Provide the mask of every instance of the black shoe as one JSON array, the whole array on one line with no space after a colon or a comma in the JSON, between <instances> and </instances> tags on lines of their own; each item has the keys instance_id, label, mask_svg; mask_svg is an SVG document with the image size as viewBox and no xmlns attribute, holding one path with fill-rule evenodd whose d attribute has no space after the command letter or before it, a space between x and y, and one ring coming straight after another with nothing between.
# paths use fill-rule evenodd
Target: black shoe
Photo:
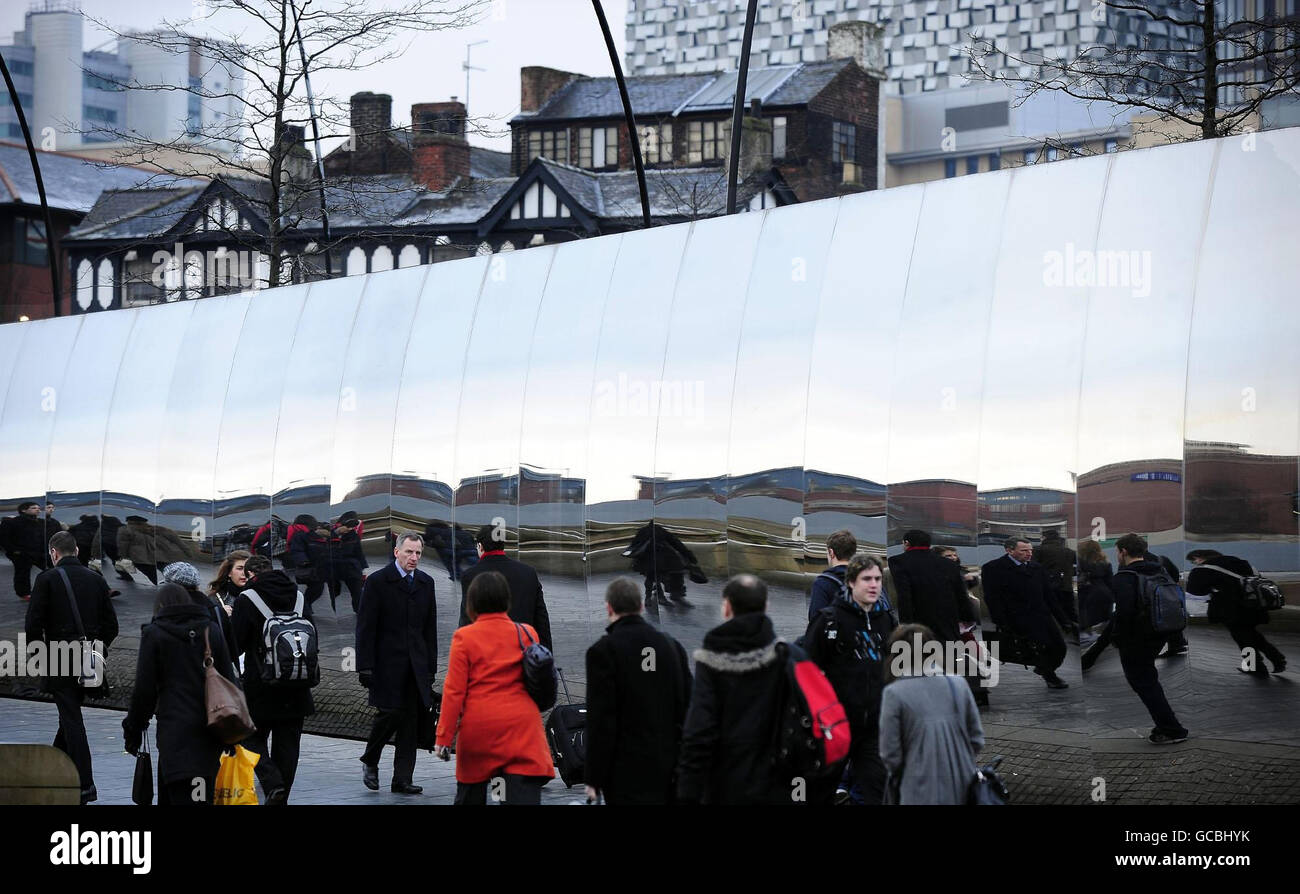
<instances>
[{"instance_id":1,"label":"black shoe","mask_svg":"<svg viewBox=\"0 0 1300 894\"><path fill-rule=\"evenodd\" d=\"M363 781L367 789L374 791L379 791L378 769L377 766L372 766L367 764L363 764Z\"/></svg>"},{"instance_id":2,"label":"black shoe","mask_svg":"<svg viewBox=\"0 0 1300 894\"><path fill-rule=\"evenodd\" d=\"M1273 662L1273 668L1272 673L1277 674L1283 673L1286 669L1287 665L1285 658L1282 658Z\"/></svg>"},{"instance_id":3,"label":"black shoe","mask_svg":"<svg viewBox=\"0 0 1300 894\"><path fill-rule=\"evenodd\" d=\"M674 606L686 609L690 609L694 607L693 604L688 601L685 596L678 596L674 598Z\"/></svg>"},{"instance_id":4,"label":"black shoe","mask_svg":"<svg viewBox=\"0 0 1300 894\"><path fill-rule=\"evenodd\" d=\"M1068 688L1068 684L1061 680L1055 672L1047 672L1042 675L1048 688L1055 689L1063 689Z\"/></svg>"},{"instance_id":5,"label":"black shoe","mask_svg":"<svg viewBox=\"0 0 1300 894\"><path fill-rule=\"evenodd\" d=\"M1148 737L1148 741L1156 745L1176 744L1186 741L1189 737L1187 732L1185 731L1180 734L1167 733L1153 730Z\"/></svg>"},{"instance_id":6,"label":"black shoe","mask_svg":"<svg viewBox=\"0 0 1300 894\"><path fill-rule=\"evenodd\" d=\"M268 795L264 806L284 806L287 804L288 790L282 787L275 790Z\"/></svg>"},{"instance_id":7,"label":"black shoe","mask_svg":"<svg viewBox=\"0 0 1300 894\"><path fill-rule=\"evenodd\" d=\"M91 784L90 786L81 789L80 794L80 803L83 805L97 800L97 791L95 785Z\"/></svg>"},{"instance_id":8,"label":"black shoe","mask_svg":"<svg viewBox=\"0 0 1300 894\"><path fill-rule=\"evenodd\" d=\"M1247 670L1238 666L1237 670L1241 673L1256 677L1261 679L1270 677L1270 673L1266 667L1261 667L1254 670Z\"/></svg>"},{"instance_id":9,"label":"black shoe","mask_svg":"<svg viewBox=\"0 0 1300 894\"><path fill-rule=\"evenodd\" d=\"M409 783L393 783L390 788L391 793L396 793L410 795L420 795L423 791L423 787Z\"/></svg>"},{"instance_id":10,"label":"black shoe","mask_svg":"<svg viewBox=\"0 0 1300 894\"><path fill-rule=\"evenodd\" d=\"M1165 658L1185 656L1188 652L1188 647L1185 645L1176 649L1167 647L1164 651L1157 655L1158 658Z\"/></svg>"}]
</instances>

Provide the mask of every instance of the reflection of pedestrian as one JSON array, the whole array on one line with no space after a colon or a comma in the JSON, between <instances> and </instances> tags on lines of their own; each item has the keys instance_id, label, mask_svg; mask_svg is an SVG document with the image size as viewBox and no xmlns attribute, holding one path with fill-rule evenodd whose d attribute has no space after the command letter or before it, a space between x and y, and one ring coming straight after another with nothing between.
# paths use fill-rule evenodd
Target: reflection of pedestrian
<instances>
[{"instance_id":1,"label":"reflection of pedestrian","mask_svg":"<svg viewBox=\"0 0 1300 894\"><path fill-rule=\"evenodd\" d=\"M48 540L45 533L45 524L39 503L29 501L18 504L18 515L0 521L0 546L13 564L14 586L18 599L29 600L32 593L32 582L31 573L34 567L39 571L50 567L47 552Z\"/></svg>"},{"instance_id":2,"label":"reflection of pedestrian","mask_svg":"<svg viewBox=\"0 0 1300 894\"><path fill-rule=\"evenodd\" d=\"M1057 529L1049 529L1043 532L1041 544L1033 550L1033 560L1041 565L1047 576L1050 596L1054 598L1067 621L1077 632L1078 622L1078 614L1075 605L1073 587L1077 560L1075 552L1068 547Z\"/></svg>"},{"instance_id":3,"label":"reflection of pedestrian","mask_svg":"<svg viewBox=\"0 0 1300 894\"><path fill-rule=\"evenodd\" d=\"M88 641L101 641L105 652L118 634L118 624L107 584L101 575L80 564L76 557L76 539L66 531L51 537L49 551L54 567L38 574L25 620L25 634L29 643L44 642L50 657L57 653L49 648L57 643L76 643L80 640L79 625ZM42 688L52 696L58 710L59 728L53 746L68 754L79 771L82 804L96 799L91 753L81 712L84 693L76 677L68 675L51 675L44 678ZM63 574L73 590L69 593L64 583ZM76 615L72 603L74 598L76 603Z\"/></svg>"},{"instance_id":4,"label":"reflection of pedestrian","mask_svg":"<svg viewBox=\"0 0 1300 894\"><path fill-rule=\"evenodd\" d=\"M1269 623L1268 611L1260 606L1247 604L1242 578L1254 576L1256 572L1247 560L1206 549L1197 549L1186 557L1197 565L1188 576L1187 592L1208 598L1207 620L1224 625L1243 654L1243 671L1265 678L1270 674L1262 659L1266 657L1273 665L1273 673L1282 673L1286 667L1286 657L1256 629L1257 625Z\"/></svg>"},{"instance_id":5,"label":"reflection of pedestrian","mask_svg":"<svg viewBox=\"0 0 1300 894\"><path fill-rule=\"evenodd\" d=\"M208 593L225 607L227 614L231 613L235 600L247 584L246 563L251 554L243 550L234 550L228 553L220 566L214 579L209 584Z\"/></svg>"},{"instance_id":6,"label":"reflection of pedestrian","mask_svg":"<svg viewBox=\"0 0 1300 894\"><path fill-rule=\"evenodd\" d=\"M1024 538L1012 537L1004 541L1005 556L982 565L981 574L984 597L992 619L998 628L1029 639L1035 644L1035 672L1043 677L1049 688L1063 689L1069 686L1055 673L1065 659L1067 651L1063 635L1055 617L1062 611L1050 594L1047 576L1041 565L1032 561L1032 545Z\"/></svg>"},{"instance_id":7,"label":"reflection of pedestrian","mask_svg":"<svg viewBox=\"0 0 1300 894\"><path fill-rule=\"evenodd\" d=\"M378 790L378 763L385 744L395 731L397 738L391 791L404 794L420 794L423 788L412 784L416 755L418 711L432 707L432 683L437 664L437 625L434 580L417 567L424 548L419 534L407 533L398 536L393 562L366 578L356 624L357 668L361 683L369 690L369 703L379 710L363 756L363 780L368 789Z\"/></svg>"},{"instance_id":8,"label":"reflection of pedestrian","mask_svg":"<svg viewBox=\"0 0 1300 894\"><path fill-rule=\"evenodd\" d=\"M645 577L645 590L647 602L654 597L656 583L661 585L665 594L660 600L663 605L687 607L685 579L687 571L698 567L698 561L690 549L674 534L666 528L652 521L638 530L628 548L623 555L632 558L632 569Z\"/></svg>"},{"instance_id":9,"label":"reflection of pedestrian","mask_svg":"<svg viewBox=\"0 0 1300 894\"><path fill-rule=\"evenodd\" d=\"M554 776L553 763L536 703L525 688L521 666L521 642L537 642L539 634L529 624L519 625L508 616L512 593L504 576L490 570L477 574L466 592L466 607L472 622L453 633L436 742L440 758L448 760L450 747L456 746L456 805L486 805L489 780L499 776L505 781L504 803L539 805L541 787Z\"/></svg>"},{"instance_id":10,"label":"reflection of pedestrian","mask_svg":"<svg viewBox=\"0 0 1300 894\"><path fill-rule=\"evenodd\" d=\"M127 752L134 754L140 749L142 736L155 712L158 719L156 740L159 805L182 806L211 806L223 744L208 731L205 679L205 648L209 643L215 670L233 683L237 680L225 642L216 632L210 612L193 602L183 587L165 582L158 588L153 620L142 629L131 706L122 724Z\"/></svg>"},{"instance_id":11,"label":"reflection of pedestrian","mask_svg":"<svg viewBox=\"0 0 1300 894\"><path fill-rule=\"evenodd\" d=\"M976 773L975 755L984 747L984 735L978 711L968 687L932 663L919 675L901 674L884 688L880 712L880 756L890 775L891 800L896 804L966 805L970 785ZM903 625L895 630L886 648L892 656L896 649L913 650L936 642L934 635L922 625ZM912 661L900 661L903 670L915 669Z\"/></svg>"},{"instance_id":12,"label":"reflection of pedestrian","mask_svg":"<svg viewBox=\"0 0 1300 894\"><path fill-rule=\"evenodd\" d=\"M1154 662L1156 657L1167 638L1166 634L1154 631L1143 597L1144 579L1155 575L1168 579L1167 572L1147 555L1147 540L1134 533L1129 533L1115 541L1120 569L1113 577L1112 586L1115 598L1115 609L1111 627L1111 638L1118 651L1126 680L1147 708L1155 725L1147 739L1154 744L1169 744L1184 741L1188 736L1188 730L1179 723L1163 691Z\"/></svg>"},{"instance_id":13,"label":"reflection of pedestrian","mask_svg":"<svg viewBox=\"0 0 1300 894\"><path fill-rule=\"evenodd\" d=\"M631 577L618 577L607 586L605 598L609 624L604 635L586 651L587 708L585 780L589 799L600 795L609 804L668 804L674 801L673 777L692 685L688 659L682 645L644 620L640 584Z\"/></svg>"},{"instance_id":14,"label":"reflection of pedestrian","mask_svg":"<svg viewBox=\"0 0 1300 894\"><path fill-rule=\"evenodd\" d=\"M473 536L459 525L450 525L445 521L433 520L425 527L425 537L428 547L435 552L453 580L458 580L463 573L477 563L478 557Z\"/></svg>"},{"instance_id":15,"label":"reflection of pedestrian","mask_svg":"<svg viewBox=\"0 0 1300 894\"><path fill-rule=\"evenodd\" d=\"M1079 609L1081 628L1092 628L1104 623L1110 618L1114 600L1112 588L1112 568L1098 542L1091 538L1080 543L1078 560L1079 580Z\"/></svg>"},{"instance_id":16,"label":"reflection of pedestrian","mask_svg":"<svg viewBox=\"0 0 1300 894\"><path fill-rule=\"evenodd\" d=\"M152 525L142 516L133 515L126 518L127 523L117 531L117 545L122 557L128 559L153 583L157 583L158 569L174 562L188 562L190 557L184 545L176 534L166 527Z\"/></svg>"},{"instance_id":17,"label":"reflection of pedestrian","mask_svg":"<svg viewBox=\"0 0 1300 894\"><path fill-rule=\"evenodd\" d=\"M484 525L479 530L476 541L480 558L478 563L464 573L461 579L462 597L459 627L472 623L468 613L468 590L477 575L490 571L501 574L507 581L511 594L509 616L515 622L530 625L537 631L539 642L549 650L552 646L552 630L541 584L535 570L526 564L509 558L504 551L504 544L493 538L498 529L492 525Z\"/></svg>"},{"instance_id":18,"label":"reflection of pedestrian","mask_svg":"<svg viewBox=\"0 0 1300 894\"><path fill-rule=\"evenodd\" d=\"M363 523L356 512L348 511L343 514L333 529L330 547L330 576L329 580L331 607L335 607L336 599L344 585L348 589L354 615L358 608L363 585L364 571L368 566L362 546Z\"/></svg>"},{"instance_id":19,"label":"reflection of pedestrian","mask_svg":"<svg viewBox=\"0 0 1300 894\"><path fill-rule=\"evenodd\" d=\"M826 555L828 568L814 579L809 592L808 621L811 622L824 609L839 599L844 589L844 575L849 562L857 552L857 541L851 531L846 529L834 532L827 538Z\"/></svg>"},{"instance_id":20,"label":"reflection of pedestrian","mask_svg":"<svg viewBox=\"0 0 1300 894\"><path fill-rule=\"evenodd\" d=\"M292 567L298 584L303 586L308 604L314 603L324 590L329 581L331 569L331 558L330 553L332 532L327 522L318 522L313 516L301 515L295 521L295 530L289 541L289 560L286 567Z\"/></svg>"}]
</instances>

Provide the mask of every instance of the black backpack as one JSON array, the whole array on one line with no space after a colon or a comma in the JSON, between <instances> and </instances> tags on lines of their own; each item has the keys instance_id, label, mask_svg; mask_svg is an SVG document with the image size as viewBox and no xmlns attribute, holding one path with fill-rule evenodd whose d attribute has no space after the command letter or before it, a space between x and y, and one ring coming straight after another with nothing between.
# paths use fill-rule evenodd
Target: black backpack
<instances>
[{"instance_id":1,"label":"black backpack","mask_svg":"<svg viewBox=\"0 0 1300 894\"><path fill-rule=\"evenodd\" d=\"M553 655L548 649L535 640L522 625L516 623L517 637L522 653L522 668L525 687L541 711L550 710L556 703L558 695L558 680ZM526 647L523 638L528 635L529 643Z\"/></svg>"},{"instance_id":2,"label":"black backpack","mask_svg":"<svg viewBox=\"0 0 1300 894\"><path fill-rule=\"evenodd\" d=\"M1180 632L1187 627L1186 597L1183 588L1171 578L1164 569L1149 575L1139 574L1135 571L1125 570L1118 572L1132 574L1138 578L1139 594L1139 621L1151 634L1168 634Z\"/></svg>"}]
</instances>

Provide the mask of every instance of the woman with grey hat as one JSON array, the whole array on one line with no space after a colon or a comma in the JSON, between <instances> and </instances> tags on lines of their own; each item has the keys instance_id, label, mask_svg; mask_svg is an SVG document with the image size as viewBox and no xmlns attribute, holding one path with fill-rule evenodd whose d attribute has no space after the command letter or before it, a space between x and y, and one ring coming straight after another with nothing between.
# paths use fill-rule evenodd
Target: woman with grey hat
<instances>
[{"instance_id":1,"label":"woman with grey hat","mask_svg":"<svg viewBox=\"0 0 1300 894\"><path fill-rule=\"evenodd\" d=\"M219 601L203 593L200 589L200 576L198 570L191 564L184 562L174 562L162 569L162 582L174 583L184 588L194 603L205 608L218 627L231 655L239 654L233 635L233 631L228 614L224 611Z\"/></svg>"}]
</instances>

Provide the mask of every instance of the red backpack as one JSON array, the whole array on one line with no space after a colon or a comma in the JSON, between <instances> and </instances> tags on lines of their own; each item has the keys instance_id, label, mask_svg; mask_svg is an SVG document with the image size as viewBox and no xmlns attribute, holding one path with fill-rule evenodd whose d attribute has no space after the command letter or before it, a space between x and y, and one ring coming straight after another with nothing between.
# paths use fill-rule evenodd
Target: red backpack
<instances>
[{"instance_id":1,"label":"red backpack","mask_svg":"<svg viewBox=\"0 0 1300 894\"><path fill-rule=\"evenodd\" d=\"M777 643L786 671L786 693L778 722L777 763L795 775L816 776L823 774L850 755L851 737L847 714L827 677L799 646L791 643Z\"/></svg>"}]
</instances>

